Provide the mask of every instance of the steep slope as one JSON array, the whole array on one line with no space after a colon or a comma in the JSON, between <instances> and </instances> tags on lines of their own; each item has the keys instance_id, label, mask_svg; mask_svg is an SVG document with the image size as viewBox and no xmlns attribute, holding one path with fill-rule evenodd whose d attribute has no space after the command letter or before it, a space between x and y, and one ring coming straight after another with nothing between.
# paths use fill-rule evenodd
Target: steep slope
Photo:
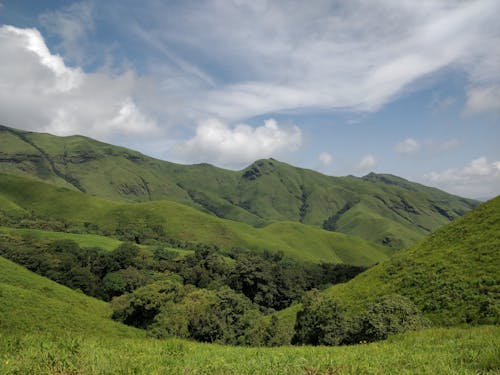
<instances>
[{"instance_id":1,"label":"steep slope","mask_svg":"<svg viewBox=\"0 0 500 375\"><path fill-rule=\"evenodd\" d=\"M228 250L234 247L242 247L258 251L281 251L288 256L305 261L344 263L359 265L370 265L386 259L394 250L358 238L339 233L326 231L315 227L293 222L282 222L259 228L255 228L247 224L219 218L174 202L162 201L135 203L127 203L101 199L76 191L20 177L0 174L0 222L12 220L17 221L61 221L61 225L83 229L87 223L92 223L101 233L111 236L122 234L147 232L160 226L170 238L182 241L216 244L224 250Z\"/></svg>"},{"instance_id":2,"label":"steep slope","mask_svg":"<svg viewBox=\"0 0 500 375\"><path fill-rule=\"evenodd\" d=\"M350 234L394 248L404 248L476 206L477 202L455 196L392 176L371 174L362 178L326 176L314 171L295 167L272 159L258 161L241 171L229 171L206 164L192 165L180 165L151 158L134 151L99 142L82 136L58 137L47 134L27 132L0 126L0 172L35 178L49 183L109 199L139 202L165 199L188 205L212 215L246 223L258 227L274 221L294 221L326 228L330 230Z\"/></svg>"},{"instance_id":3,"label":"steep slope","mask_svg":"<svg viewBox=\"0 0 500 375\"><path fill-rule=\"evenodd\" d=\"M384 295L399 294L411 299L432 322L442 325L452 325L464 323L500 323L500 196L483 204L463 217L437 231L410 249L399 252L383 263L359 275L347 283L334 286L326 292L354 309L360 308L362 304Z\"/></svg>"},{"instance_id":4,"label":"steep slope","mask_svg":"<svg viewBox=\"0 0 500 375\"><path fill-rule=\"evenodd\" d=\"M49 331L53 334L67 334L71 333L136 337L144 336L142 332L127 326L116 323L110 319L111 309L107 303L100 301L68 288L35 274L18 265L0 257L0 332L4 334L8 333L23 334L41 331Z\"/></svg>"}]
</instances>

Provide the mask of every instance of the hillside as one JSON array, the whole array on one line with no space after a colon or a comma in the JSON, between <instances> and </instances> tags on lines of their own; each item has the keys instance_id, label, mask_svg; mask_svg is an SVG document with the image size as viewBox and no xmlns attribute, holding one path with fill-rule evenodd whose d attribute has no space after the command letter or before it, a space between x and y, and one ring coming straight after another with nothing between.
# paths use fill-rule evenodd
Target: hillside
<instances>
[{"instance_id":1,"label":"hillside","mask_svg":"<svg viewBox=\"0 0 500 375\"><path fill-rule=\"evenodd\" d=\"M51 223L64 229L72 228L78 231L87 228L86 223L91 223L94 229L107 236L131 236L130 240L147 241L153 229L165 234L172 239L194 243L216 244L225 251L236 246L258 251L280 251L293 258L306 261L320 262L347 263L357 265L370 265L385 259L394 251L390 248L370 243L359 238L294 222L279 222L260 228L255 228L247 224L219 218L180 204L168 201L161 201L137 203L125 203L97 198L81 192L11 175L0 175L0 220L8 221L31 223Z\"/></svg>"},{"instance_id":2,"label":"hillside","mask_svg":"<svg viewBox=\"0 0 500 375\"><path fill-rule=\"evenodd\" d=\"M108 304L63 286L31 272L20 266L0 257L0 294L1 298L0 309L0 334L24 334L49 331L53 334L67 334L71 333L97 335L108 335L120 337L140 337L144 334L139 330L116 323L110 319L111 310Z\"/></svg>"},{"instance_id":3,"label":"hillside","mask_svg":"<svg viewBox=\"0 0 500 375\"><path fill-rule=\"evenodd\" d=\"M346 307L348 311L355 312L361 309L368 303L382 296L398 294L410 299L424 314L434 324L447 326L467 323L478 324L499 324L500 317L500 196L481 205L466 215L432 234L410 249L396 253L387 261L370 269L344 284L337 284L324 292ZM294 312L299 310L301 306L295 306L281 313L284 320L294 320Z\"/></svg>"},{"instance_id":4,"label":"hillside","mask_svg":"<svg viewBox=\"0 0 500 375\"><path fill-rule=\"evenodd\" d=\"M110 310L107 304L85 296L32 273L0 257L0 374L30 373L35 374L49 374L178 373L248 374L307 373L312 374L334 372L345 374L374 373L394 374L405 373L428 373L459 374L496 373L500 368L498 360L499 328L493 327L441 329L425 330L392 337L385 342L344 347L307 347L247 348L205 344L176 339L158 340L145 338L141 331L108 320Z\"/></svg>"},{"instance_id":5,"label":"hillside","mask_svg":"<svg viewBox=\"0 0 500 375\"><path fill-rule=\"evenodd\" d=\"M291 221L304 223L351 235L398 249L409 245L476 206L476 201L458 197L390 175L370 174L362 178L352 177L330 177L311 170L299 168L271 159L257 161L241 171L229 171L206 164L182 165L154 159L128 149L103 143L81 136L58 137L47 134L28 132L0 126L0 172L38 179L59 187L63 187L108 199L135 202L167 200L187 205L215 216L245 223L259 227L275 221Z\"/></svg>"}]
</instances>

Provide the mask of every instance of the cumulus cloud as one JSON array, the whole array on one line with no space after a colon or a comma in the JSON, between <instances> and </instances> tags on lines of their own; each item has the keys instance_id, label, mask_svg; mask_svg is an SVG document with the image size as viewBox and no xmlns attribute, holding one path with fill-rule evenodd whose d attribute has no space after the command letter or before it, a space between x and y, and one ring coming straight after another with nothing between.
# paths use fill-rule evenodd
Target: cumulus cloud
<instances>
[{"instance_id":1,"label":"cumulus cloud","mask_svg":"<svg viewBox=\"0 0 500 375\"><path fill-rule=\"evenodd\" d=\"M0 61L0 113L5 124L30 130L45 131L59 135L80 134L101 138L105 138L115 134L149 135L159 131L156 122L141 110L134 99L134 89L138 83L138 78L131 72L113 76L102 73L85 73L79 68L68 67L59 55L51 53L40 33L35 29L24 29L3 25L0 29Z\"/></svg>"},{"instance_id":2,"label":"cumulus cloud","mask_svg":"<svg viewBox=\"0 0 500 375\"><path fill-rule=\"evenodd\" d=\"M365 172L370 170L377 165L377 161L375 157L371 154L369 154L364 156L361 160L358 165L358 170L361 172Z\"/></svg>"},{"instance_id":3,"label":"cumulus cloud","mask_svg":"<svg viewBox=\"0 0 500 375\"><path fill-rule=\"evenodd\" d=\"M473 160L467 165L461 168L451 168L441 172L434 172L424 175L424 181L427 183L458 195L475 198L490 197L500 194L500 161L496 161L490 162L487 157L482 156Z\"/></svg>"},{"instance_id":4,"label":"cumulus cloud","mask_svg":"<svg viewBox=\"0 0 500 375\"><path fill-rule=\"evenodd\" d=\"M467 93L467 98L465 110L465 114L472 114L477 113L494 111L495 112L500 113L500 86L487 86L485 87L479 87L471 88Z\"/></svg>"},{"instance_id":5,"label":"cumulus cloud","mask_svg":"<svg viewBox=\"0 0 500 375\"><path fill-rule=\"evenodd\" d=\"M326 167L332 164L333 160L333 156L330 153L326 152L321 152L318 158L321 163L324 167Z\"/></svg>"},{"instance_id":6,"label":"cumulus cloud","mask_svg":"<svg viewBox=\"0 0 500 375\"><path fill-rule=\"evenodd\" d=\"M403 141L398 143L395 147L396 152L408 155L413 154L419 151L421 146L420 143L416 140L412 138L408 138Z\"/></svg>"},{"instance_id":7,"label":"cumulus cloud","mask_svg":"<svg viewBox=\"0 0 500 375\"><path fill-rule=\"evenodd\" d=\"M255 127L245 124L239 124L233 127L216 119L210 119L201 122L197 128L195 136L183 144L177 151L186 161L195 162L211 162L228 167L238 168L261 158L266 158L295 150L302 144L302 137L300 129L296 126L281 126L273 119L266 120L263 125Z\"/></svg>"}]
</instances>

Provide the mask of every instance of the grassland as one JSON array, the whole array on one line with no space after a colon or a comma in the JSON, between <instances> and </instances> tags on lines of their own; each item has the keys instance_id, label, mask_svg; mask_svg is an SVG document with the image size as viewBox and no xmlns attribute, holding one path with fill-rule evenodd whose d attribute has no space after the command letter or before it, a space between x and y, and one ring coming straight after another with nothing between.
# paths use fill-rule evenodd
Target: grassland
<instances>
[{"instance_id":1,"label":"grassland","mask_svg":"<svg viewBox=\"0 0 500 375\"><path fill-rule=\"evenodd\" d=\"M140 202L160 200L167 200L190 206L211 215L260 227L276 221L293 221L321 227L328 221L333 230L398 249L406 247L443 225L473 208L478 202L461 198L390 175L370 174L362 178L326 176L314 171L295 167L272 159L257 161L241 171L229 171L206 164L192 165L180 165L148 157L137 152L103 143L81 136L61 137L0 127L0 172L38 179L54 185L117 201Z\"/></svg>"},{"instance_id":2,"label":"grassland","mask_svg":"<svg viewBox=\"0 0 500 375\"><path fill-rule=\"evenodd\" d=\"M81 247L97 247L109 251L111 251L119 246L123 242L113 238L90 234L78 234L59 232L40 230L32 229L16 228L0 227L0 233L18 235L35 240L44 240L48 241L63 240L71 240L77 243Z\"/></svg>"},{"instance_id":3,"label":"grassland","mask_svg":"<svg viewBox=\"0 0 500 375\"><path fill-rule=\"evenodd\" d=\"M293 222L274 223L262 228L256 228L244 223L223 219L174 202L162 201L135 203L126 203L102 199L76 191L28 179L10 175L0 175L0 210L11 216L33 214L38 217L57 219L82 225L87 221L99 226L106 233L113 234L120 225L130 228L149 228L155 225L161 225L169 237L183 241L216 244L224 250L228 250L234 247L241 247L259 251L280 251L289 256L299 260L318 262L348 263L358 265L370 265L385 259L395 251L390 248L370 243L359 238L335 232L326 231L316 227Z\"/></svg>"},{"instance_id":4,"label":"grassland","mask_svg":"<svg viewBox=\"0 0 500 375\"><path fill-rule=\"evenodd\" d=\"M145 338L143 332L114 322L109 319L110 310L107 304L88 297L36 275L0 257L0 374L159 374L172 373L195 374L428 374L494 374L500 372L500 328L491 326L425 330L392 337L384 342L343 347L305 347L245 348L196 343L177 339L157 340Z\"/></svg>"},{"instance_id":5,"label":"grassland","mask_svg":"<svg viewBox=\"0 0 500 375\"><path fill-rule=\"evenodd\" d=\"M483 204L463 217L435 232L411 248L397 253L387 261L372 268L344 284L337 284L324 292L344 305L351 312L359 311L367 303L385 295L399 294L411 299L415 305L419 307L427 318L436 325L447 326L471 323L500 324L500 196ZM280 313L282 318L293 328L295 314L301 306L294 306Z\"/></svg>"}]
</instances>

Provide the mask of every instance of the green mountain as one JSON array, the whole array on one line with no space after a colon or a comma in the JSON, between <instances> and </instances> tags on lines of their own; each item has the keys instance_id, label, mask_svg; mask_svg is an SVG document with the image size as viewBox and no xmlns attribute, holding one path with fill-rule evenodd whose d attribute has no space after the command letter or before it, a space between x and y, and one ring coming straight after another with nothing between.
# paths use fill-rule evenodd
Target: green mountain
<instances>
[{"instance_id":1,"label":"green mountain","mask_svg":"<svg viewBox=\"0 0 500 375\"><path fill-rule=\"evenodd\" d=\"M366 304L383 296L398 294L410 299L432 323L448 326L467 323L478 324L500 324L500 196L481 205L463 217L438 230L411 248L398 252L387 261L372 268L344 284L337 284L324 292L337 300L351 312L361 311ZM282 313L282 319L294 320L294 314L301 306L296 306Z\"/></svg>"},{"instance_id":2,"label":"green mountain","mask_svg":"<svg viewBox=\"0 0 500 375\"><path fill-rule=\"evenodd\" d=\"M176 240L193 243L216 244L224 250L240 247L258 251L280 251L293 258L306 261L321 262L346 263L356 265L370 265L386 259L392 253L393 249L365 241L359 238L295 222L281 222L273 223L261 228L256 228L244 223L219 218L178 203L166 201L131 203L102 199L70 189L58 187L31 179L9 175L0 174L0 223L4 220L4 225L9 226L9 222L22 222L27 226L46 225L55 225L63 230L86 231L89 227L107 236L119 236L144 243L158 232ZM101 241L101 239L84 237L76 241Z\"/></svg>"},{"instance_id":3,"label":"green mountain","mask_svg":"<svg viewBox=\"0 0 500 375\"><path fill-rule=\"evenodd\" d=\"M404 248L476 206L478 202L458 197L390 175L370 174L362 178L352 177L330 177L311 170L299 168L271 159L257 161L241 171L229 171L206 164L181 165L155 159L125 148L113 146L80 136L58 137L47 134L28 132L0 126L0 172L38 179L53 185L117 201L140 202L167 200L187 205L215 216L245 223L257 227L278 221L300 222L355 236L395 248Z\"/></svg>"}]
</instances>

